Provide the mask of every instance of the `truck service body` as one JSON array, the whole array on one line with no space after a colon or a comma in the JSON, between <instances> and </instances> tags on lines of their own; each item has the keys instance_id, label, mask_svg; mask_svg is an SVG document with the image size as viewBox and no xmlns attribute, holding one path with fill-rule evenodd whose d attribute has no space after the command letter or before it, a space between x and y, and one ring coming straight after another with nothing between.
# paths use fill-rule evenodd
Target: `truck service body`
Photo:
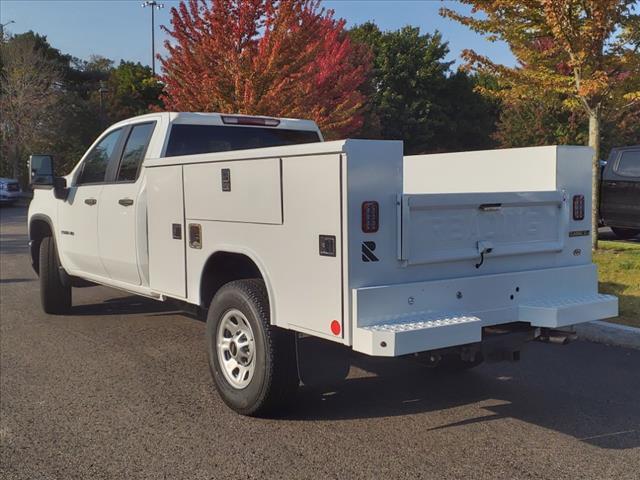
<instances>
[{"instance_id":1,"label":"truck service body","mask_svg":"<svg viewBox=\"0 0 640 480\"><path fill-rule=\"evenodd\" d=\"M482 348L491 330L503 326L505 331L528 332L527 340L573 324L617 315L617 298L597 292L597 271L591 259L591 150L586 147L557 146L403 157L401 141L344 140L324 142L314 122L212 114L156 113L124 121L107 129L67 178L37 187L29 212L31 249L36 271L55 265L61 278L47 274L42 289L69 289L86 280L162 300L170 298L208 310L207 330L211 371L224 401L242 414L261 414L284 401L298 385L298 375L290 367L294 342L310 337L345 345L359 352L375 356L427 355L434 362L453 353L470 365L486 352ZM85 173L96 149L106 151L106 167L100 179ZM61 306L43 299L44 309L54 312ZM49 237L55 246L43 254L43 239ZM263 325L251 318L263 316Z\"/></svg>"}]
</instances>

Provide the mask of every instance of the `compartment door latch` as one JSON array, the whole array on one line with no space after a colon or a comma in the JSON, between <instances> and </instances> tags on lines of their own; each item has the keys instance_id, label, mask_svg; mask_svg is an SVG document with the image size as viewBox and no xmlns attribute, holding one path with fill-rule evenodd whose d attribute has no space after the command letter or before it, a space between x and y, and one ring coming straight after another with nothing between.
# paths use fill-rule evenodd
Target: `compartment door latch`
<instances>
[{"instance_id":1,"label":"compartment door latch","mask_svg":"<svg viewBox=\"0 0 640 480\"><path fill-rule=\"evenodd\" d=\"M480 256L480 262L474 265L477 269L481 267L484 262L484 258L485 254L491 253L493 249L493 244L488 241L477 241L477 249Z\"/></svg>"}]
</instances>

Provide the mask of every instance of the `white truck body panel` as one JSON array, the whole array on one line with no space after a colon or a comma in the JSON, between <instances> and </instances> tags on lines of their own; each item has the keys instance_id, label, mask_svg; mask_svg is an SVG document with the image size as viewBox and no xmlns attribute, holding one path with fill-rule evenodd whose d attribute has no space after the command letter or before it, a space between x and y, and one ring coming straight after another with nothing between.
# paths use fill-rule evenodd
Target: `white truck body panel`
<instances>
[{"instance_id":1,"label":"white truck body panel","mask_svg":"<svg viewBox=\"0 0 640 480\"><path fill-rule=\"evenodd\" d=\"M585 213L591 210L591 149L584 147L546 147L403 157L401 142L350 140L169 157L164 157L170 125L184 123L223 124L217 115L166 113L131 119L129 123L151 119L157 122L138 180L125 185L73 186L77 168L67 178L72 190L67 201L54 201L47 190L37 191L29 212L51 217L63 267L72 275L157 298L171 297L205 307L202 286L207 265L220 254L236 254L249 258L266 283L272 324L348 345L370 355L395 356L482 341L482 328L512 322L527 322L533 326L555 328L616 315L618 299L597 293L597 273L591 259L589 214L579 221L572 218L572 198L583 194ZM362 231L362 204L373 201L379 204L379 228L370 234ZM311 122L282 119L286 128L317 129ZM92 208L81 203L92 195L109 208ZM117 208L117 201L132 195L134 206ZM200 232L199 245L190 244L191 226Z\"/></svg>"},{"instance_id":2,"label":"white truck body panel","mask_svg":"<svg viewBox=\"0 0 640 480\"><path fill-rule=\"evenodd\" d=\"M554 190L556 186L557 167L556 146L518 148L495 150L406 156L404 160L404 170L403 187L404 193L462 193L485 192L517 192Z\"/></svg>"}]
</instances>

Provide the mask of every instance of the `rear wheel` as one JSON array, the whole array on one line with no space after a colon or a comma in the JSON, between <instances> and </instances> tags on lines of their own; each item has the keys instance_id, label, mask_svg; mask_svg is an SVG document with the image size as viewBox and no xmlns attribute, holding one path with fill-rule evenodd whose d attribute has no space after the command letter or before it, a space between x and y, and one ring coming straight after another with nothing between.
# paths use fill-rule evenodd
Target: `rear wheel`
<instances>
[{"instance_id":1,"label":"rear wheel","mask_svg":"<svg viewBox=\"0 0 640 480\"><path fill-rule=\"evenodd\" d=\"M70 309L72 294L70 285L65 285L62 280L60 269L60 263L54 239L49 236L42 238L39 251L39 271L41 304L44 311L50 314L61 314L65 313Z\"/></svg>"},{"instance_id":2,"label":"rear wheel","mask_svg":"<svg viewBox=\"0 0 640 480\"><path fill-rule=\"evenodd\" d=\"M261 279L249 279L230 282L221 288L212 300L207 317L206 337L210 368L217 390L226 404L240 414L252 416L265 416L275 413L289 403L295 395L299 383L295 352L295 337L293 332L270 325L268 297L264 283Z\"/></svg>"},{"instance_id":3,"label":"rear wheel","mask_svg":"<svg viewBox=\"0 0 640 480\"><path fill-rule=\"evenodd\" d=\"M616 236L617 237L621 239L629 239L634 237L640 234L640 229L621 228L617 227L611 227L611 229Z\"/></svg>"}]
</instances>

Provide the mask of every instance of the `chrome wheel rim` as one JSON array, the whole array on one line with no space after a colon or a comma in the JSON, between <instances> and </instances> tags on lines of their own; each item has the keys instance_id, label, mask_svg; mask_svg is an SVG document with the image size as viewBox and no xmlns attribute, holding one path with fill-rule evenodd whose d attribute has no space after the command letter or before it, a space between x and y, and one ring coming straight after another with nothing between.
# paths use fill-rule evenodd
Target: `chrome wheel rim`
<instances>
[{"instance_id":1,"label":"chrome wheel rim","mask_svg":"<svg viewBox=\"0 0 640 480\"><path fill-rule=\"evenodd\" d=\"M251 382L255 369L255 344L253 332L250 323L244 314L236 309L231 309L225 313L218 326L216 340L219 363L223 374L231 386L237 389L243 389Z\"/></svg>"}]
</instances>

